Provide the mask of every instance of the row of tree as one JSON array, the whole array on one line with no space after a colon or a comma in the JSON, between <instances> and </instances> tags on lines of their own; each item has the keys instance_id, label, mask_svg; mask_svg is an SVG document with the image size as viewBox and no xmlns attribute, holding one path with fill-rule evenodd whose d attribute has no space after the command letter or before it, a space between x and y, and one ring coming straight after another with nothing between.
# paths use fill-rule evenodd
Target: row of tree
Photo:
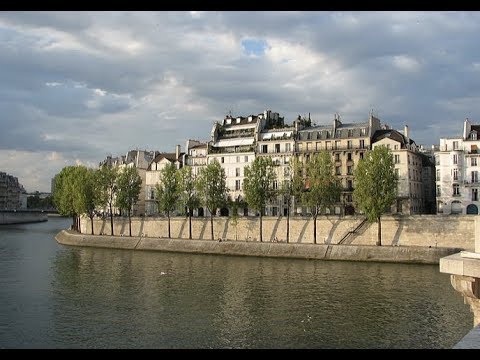
<instances>
[{"instance_id":1,"label":"row of tree","mask_svg":"<svg viewBox=\"0 0 480 360\"><path fill-rule=\"evenodd\" d=\"M334 165L331 154L325 150L313 156L305 165L295 158L290 163L290 175L278 189L273 187L276 179L275 166L270 157L257 157L251 165L245 167L243 189L246 204L259 213L259 240L263 242L262 223L265 207L278 196L282 195L288 208L286 241L289 242L289 219L290 209L293 199L299 204L310 209L314 222L313 237L316 244L316 223L318 215L333 207L340 199L342 188L340 181L334 173ZM54 200L58 210L63 215L72 216L74 229L79 230L79 216L85 214L91 219L93 235L93 217L99 208L108 208L110 214L111 232L113 236L113 206L126 211L129 219L129 233L131 237L131 211L133 206L138 201L141 189L141 179L135 167L127 167L122 169L106 166L94 170L81 166L70 166L64 168L55 178ZM238 199L230 199L226 181L225 171L216 160L201 169L196 178L188 165L178 170L173 163L166 165L160 172L160 181L156 186L155 195L159 211L165 214L168 220L168 237L171 238L170 216L177 208L185 209L189 222L189 239L192 239L192 220L193 210L202 205L210 212L211 238L214 239L213 218L218 209L227 206L232 209L233 221L237 220ZM359 209L365 213L369 221L378 223L378 236L377 245L381 245L381 216L395 202L397 187L397 178L394 171L393 157L391 151L381 146L371 151L367 151L364 158L360 160L354 173L355 177L354 201Z\"/></svg>"}]
</instances>

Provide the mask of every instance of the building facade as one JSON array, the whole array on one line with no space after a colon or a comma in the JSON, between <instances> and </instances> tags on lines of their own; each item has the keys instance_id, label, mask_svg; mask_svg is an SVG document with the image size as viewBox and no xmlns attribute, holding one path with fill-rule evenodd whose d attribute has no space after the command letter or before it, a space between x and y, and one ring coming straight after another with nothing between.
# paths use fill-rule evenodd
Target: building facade
<instances>
[{"instance_id":1,"label":"building facade","mask_svg":"<svg viewBox=\"0 0 480 360\"><path fill-rule=\"evenodd\" d=\"M441 138L439 148L435 153L436 171L436 187L437 213L448 214L478 214L478 210L480 205L479 197L480 185L479 177L480 155L480 141L478 138L480 131L480 125L473 125L468 118L463 123L463 132L462 136L447 138Z\"/></svg>"},{"instance_id":2,"label":"building facade","mask_svg":"<svg viewBox=\"0 0 480 360\"><path fill-rule=\"evenodd\" d=\"M18 178L8 174L4 172L0 172L0 210L13 210L26 208L26 192L22 184L19 183Z\"/></svg>"}]
</instances>

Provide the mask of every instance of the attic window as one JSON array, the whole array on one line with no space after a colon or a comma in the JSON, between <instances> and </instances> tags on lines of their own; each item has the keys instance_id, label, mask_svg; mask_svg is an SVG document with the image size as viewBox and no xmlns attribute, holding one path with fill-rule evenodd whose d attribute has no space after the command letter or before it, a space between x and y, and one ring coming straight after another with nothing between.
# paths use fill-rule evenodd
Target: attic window
<instances>
[{"instance_id":1,"label":"attic window","mask_svg":"<svg viewBox=\"0 0 480 360\"><path fill-rule=\"evenodd\" d=\"M226 119L226 124L229 125L227 124L231 124L231 119L229 118Z\"/></svg>"},{"instance_id":2,"label":"attic window","mask_svg":"<svg viewBox=\"0 0 480 360\"><path fill-rule=\"evenodd\" d=\"M476 131L472 131L470 135L471 140L477 140L477 133Z\"/></svg>"},{"instance_id":3,"label":"attic window","mask_svg":"<svg viewBox=\"0 0 480 360\"><path fill-rule=\"evenodd\" d=\"M236 123L239 124L241 119L239 116L237 119L236 117Z\"/></svg>"},{"instance_id":4,"label":"attic window","mask_svg":"<svg viewBox=\"0 0 480 360\"><path fill-rule=\"evenodd\" d=\"M250 116L248 118L248 122L252 122L253 118L254 117Z\"/></svg>"}]
</instances>

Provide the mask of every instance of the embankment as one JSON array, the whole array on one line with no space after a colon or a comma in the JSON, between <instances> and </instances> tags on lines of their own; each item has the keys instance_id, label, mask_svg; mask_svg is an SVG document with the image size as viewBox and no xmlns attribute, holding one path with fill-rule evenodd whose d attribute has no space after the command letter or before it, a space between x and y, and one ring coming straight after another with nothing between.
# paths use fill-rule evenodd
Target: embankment
<instances>
[{"instance_id":1,"label":"embankment","mask_svg":"<svg viewBox=\"0 0 480 360\"><path fill-rule=\"evenodd\" d=\"M48 221L48 217L46 213L40 211L18 210L0 210L0 225L18 224L29 223L41 222Z\"/></svg>"},{"instance_id":2,"label":"embankment","mask_svg":"<svg viewBox=\"0 0 480 360\"><path fill-rule=\"evenodd\" d=\"M119 236L91 235L80 234L72 231L63 230L54 237L58 243L66 245L123 249L204 254L214 254L244 256L332 260L366 261L426 264L438 264L440 258L460 251L458 248L438 248L407 246L382 246L360 245L339 245L292 243L280 243L249 241L224 241L173 239L132 236L134 237Z\"/></svg>"}]
</instances>

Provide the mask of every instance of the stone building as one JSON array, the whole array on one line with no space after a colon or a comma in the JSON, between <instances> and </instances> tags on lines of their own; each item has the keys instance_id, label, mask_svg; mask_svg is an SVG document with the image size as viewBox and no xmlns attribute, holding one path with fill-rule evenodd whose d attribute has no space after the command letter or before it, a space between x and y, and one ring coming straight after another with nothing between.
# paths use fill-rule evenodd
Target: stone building
<instances>
[{"instance_id":1,"label":"stone building","mask_svg":"<svg viewBox=\"0 0 480 360\"><path fill-rule=\"evenodd\" d=\"M12 210L17 209L26 208L26 192L22 184L19 183L18 178L8 174L4 172L0 172L0 210Z\"/></svg>"},{"instance_id":2,"label":"stone building","mask_svg":"<svg viewBox=\"0 0 480 360\"><path fill-rule=\"evenodd\" d=\"M207 165L207 143L195 140L188 139L186 143L186 151L184 157L183 163L187 166L192 167L192 172L195 177L199 175L200 169Z\"/></svg>"},{"instance_id":3,"label":"stone building","mask_svg":"<svg viewBox=\"0 0 480 360\"><path fill-rule=\"evenodd\" d=\"M178 170L183 166L184 153L181 153L181 149L180 145L176 145L176 151L173 153L156 153L155 159L152 159L145 172L145 190L144 194L145 204L145 214L148 216L158 214L158 205L156 199L156 193L155 189L157 184L161 182L161 171L167 164L173 163Z\"/></svg>"},{"instance_id":4,"label":"stone building","mask_svg":"<svg viewBox=\"0 0 480 360\"><path fill-rule=\"evenodd\" d=\"M479 141L480 125L473 125L470 120L465 119L463 129L463 135L449 138L441 138L439 148L435 153L436 169L436 187L437 213L450 214L478 214L478 209L480 205L479 198L480 183L479 178L480 154L480 139Z\"/></svg>"},{"instance_id":5,"label":"stone building","mask_svg":"<svg viewBox=\"0 0 480 360\"><path fill-rule=\"evenodd\" d=\"M296 127L298 131L295 152L301 162L305 164L309 161L310 157L322 150L326 150L332 153L335 169L335 173L341 182L343 189L340 201L334 208L335 214L354 214L355 210L353 201L354 177L354 170L359 160L363 158L365 152L371 148L371 140L374 133L381 128L379 119L371 115L367 122L357 123L343 123L336 113L331 125L311 125L311 119L298 119L296 122ZM308 212L308 209L301 209L302 214ZM299 208L296 212L300 212Z\"/></svg>"},{"instance_id":6,"label":"stone building","mask_svg":"<svg viewBox=\"0 0 480 360\"><path fill-rule=\"evenodd\" d=\"M412 214L421 214L425 212L425 197L423 179L424 156L420 152L419 148L414 141L410 139L408 126L405 126L403 134L396 130L392 129L382 129L375 132L372 138L372 150L377 146L385 146L392 151L395 167L395 172L398 176L397 197L396 204L393 205L391 210L393 213Z\"/></svg>"}]
</instances>

